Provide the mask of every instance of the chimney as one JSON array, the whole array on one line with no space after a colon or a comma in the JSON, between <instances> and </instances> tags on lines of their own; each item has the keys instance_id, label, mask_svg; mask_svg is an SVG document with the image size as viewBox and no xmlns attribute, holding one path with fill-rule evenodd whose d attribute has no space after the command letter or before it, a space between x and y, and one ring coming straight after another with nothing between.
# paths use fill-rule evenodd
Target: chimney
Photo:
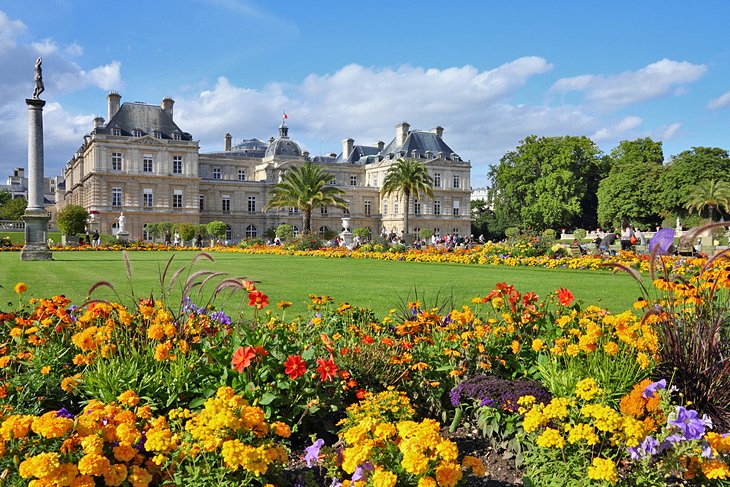
<instances>
[{"instance_id":1,"label":"chimney","mask_svg":"<svg viewBox=\"0 0 730 487\"><path fill-rule=\"evenodd\" d=\"M173 99L169 97L165 97L162 101L160 106L165 113L169 114L170 117L173 118L173 107L174 103L175 103Z\"/></svg>"},{"instance_id":2,"label":"chimney","mask_svg":"<svg viewBox=\"0 0 730 487\"><path fill-rule=\"evenodd\" d=\"M230 133L226 133L224 137L224 149L226 152L231 151L232 143L232 137Z\"/></svg>"},{"instance_id":3,"label":"chimney","mask_svg":"<svg viewBox=\"0 0 730 487\"><path fill-rule=\"evenodd\" d=\"M437 137L440 139L444 138L443 137L444 128L440 126L438 126L431 130L437 135Z\"/></svg>"},{"instance_id":4,"label":"chimney","mask_svg":"<svg viewBox=\"0 0 730 487\"><path fill-rule=\"evenodd\" d=\"M108 96L108 120L111 121L112 119L120 109L120 105L121 95L115 91L111 91Z\"/></svg>"},{"instance_id":5,"label":"chimney","mask_svg":"<svg viewBox=\"0 0 730 487\"><path fill-rule=\"evenodd\" d=\"M345 160L349 157L353 150L354 141L351 137L342 141L342 159Z\"/></svg>"},{"instance_id":6,"label":"chimney","mask_svg":"<svg viewBox=\"0 0 730 487\"><path fill-rule=\"evenodd\" d=\"M403 122L400 124L396 125L396 147L402 147L408 135L410 126L407 122Z\"/></svg>"},{"instance_id":7,"label":"chimney","mask_svg":"<svg viewBox=\"0 0 730 487\"><path fill-rule=\"evenodd\" d=\"M102 128L104 125L104 118L100 116L98 116L94 118L94 128Z\"/></svg>"},{"instance_id":8,"label":"chimney","mask_svg":"<svg viewBox=\"0 0 730 487\"><path fill-rule=\"evenodd\" d=\"M305 161L309 161L310 159L310 153L308 151L304 151L302 155L303 155Z\"/></svg>"},{"instance_id":9,"label":"chimney","mask_svg":"<svg viewBox=\"0 0 730 487\"><path fill-rule=\"evenodd\" d=\"M384 148L384 143L383 141L379 141L378 140L377 145L379 152L382 152Z\"/></svg>"}]
</instances>

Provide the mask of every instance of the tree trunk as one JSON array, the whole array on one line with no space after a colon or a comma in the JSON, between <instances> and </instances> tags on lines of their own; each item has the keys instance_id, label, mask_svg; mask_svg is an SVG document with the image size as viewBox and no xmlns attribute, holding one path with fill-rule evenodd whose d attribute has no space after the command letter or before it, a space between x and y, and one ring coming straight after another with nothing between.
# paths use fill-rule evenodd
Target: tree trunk
<instances>
[{"instance_id":1,"label":"tree trunk","mask_svg":"<svg viewBox=\"0 0 730 487\"><path fill-rule=\"evenodd\" d=\"M713 222L714 210L714 206L712 205L708 205L709 209L709 220L711 224Z\"/></svg>"},{"instance_id":2,"label":"tree trunk","mask_svg":"<svg viewBox=\"0 0 730 487\"><path fill-rule=\"evenodd\" d=\"M311 233L311 209L307 209L303 210L303 233L307 234Z\"/></svg>"}]
</instances>

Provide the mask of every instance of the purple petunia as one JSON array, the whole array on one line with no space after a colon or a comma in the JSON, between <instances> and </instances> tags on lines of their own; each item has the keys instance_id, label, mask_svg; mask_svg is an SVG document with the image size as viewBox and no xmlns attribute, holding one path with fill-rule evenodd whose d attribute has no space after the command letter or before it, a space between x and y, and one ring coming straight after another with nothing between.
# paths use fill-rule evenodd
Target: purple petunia
<instances>
[{"instance_id":1,"label":"purple petunia","mask_svg":"<svg viewBox=\"0 0 730 487\"><path fill-rule=\"evenodd\" d=\"M628 449L632 460L639 460L644 457L656 455L659 451L660 445L658 441L651 436L647 436L641 444L641 445L635 447L631 447Z\"/></svg>"},{"instance_id":2,"label":"purple petunia","mask_svg":"<svg viewBox=\"0 0 730 487\"><path fill-rule=\"evenodd\" d=\"M665 379L661 379L660 381L654 382L646 387L643 392L642 395L643 398L655 398L656 392L660 389L665 389L667 384Z\"/></svg>"},{"instance_id":3,"label":"purple petunia","mask_svg":"<svg viewBox=\"0 0 730 487\"><path fill-rule=\"evenodd\" d=\"M676 418L668 420L668 425L674 426L680 430L684 439L689 440L701 439L705 432L706 427L711 427L711 422L706 415L701 418L698 418L698 413L694 410L689 410L682 406L677 406L676 414Z\"/></svg>"},{"instance_id":4,"label":"purple petunia","mask_svg":"<svg viewBox=\"0 0 730 487\"><path fill-rule=\"evenodd\" d=\"M366 480L366 472L370 472L374 471L374 465L370 462L366 462L361 465L357 465L355 472L354 472L351 480L354 482L364 480Z\"/></svg>"},{"instance_id":5,"label":"purple petunia","mask_svg":"<svg viewBox=\"0 0 730 487\"><path fill-rule=\"evenodd\" d=\"M325 442L323 439L317 439L311 446L305 448L306 454L304 459L308 467L311 467L318 462L320 450L324 446Z\"/></svg>"},{"instance_id":6,"label":"purple petunia","mask_svg":"<svg viewBox=\"0 0 730 487\"><path fill-rule=\"evenodd\" d=\"M61 408L61 409L56 412L56 417L62 417L71 419L74 416L64 407Z\"/></svg>"}]
</instances>

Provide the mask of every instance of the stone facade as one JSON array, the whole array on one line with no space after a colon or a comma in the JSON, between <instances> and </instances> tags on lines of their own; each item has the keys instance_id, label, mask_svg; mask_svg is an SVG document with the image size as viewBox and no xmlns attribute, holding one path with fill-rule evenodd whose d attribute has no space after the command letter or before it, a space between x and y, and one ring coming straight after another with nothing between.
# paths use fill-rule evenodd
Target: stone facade
<instances>
[{"instance_id":1,"label":"stone facade","mask_svg":"<svg viewBox=\"0 0 730 487\"><path fill-rule=\"evenodd\" d=\"M282 123L277 137L265 142L252 138L233 146L230 134L225 134L222 152L202 153L190 134L181 131L173 120L173 100L166 98L159 106L136 103L120 103L120 95L112 92L108 98L108 124L99 116L95 121L95 127L66 166L55 193L58 210L67 204L80 204L93 214L92 227L103 233L116 233L119 214L124 211L127 230L134 241L147 238L144 225L163 221L201 223L219 220L229 225L228 240L235 242L248 237L263 236L264 232L283 223L292 224L297 232L302 226L302 216L296 209L264 209L272 189L288 168L312 159L333 176L332 184L346 191L343 197L351 204L348 210L324 208L312 212L312 231L340 230L342 216L351 217L351 228L366 227L373 233L402 233L404 203L393 195L383 199L380 189L388 169L399 157L416 158L424 163L435 180L434 197L411 202L409 219L412 233L426 228L441 234L450 233L469 234L470 164L460 159L443 141L443 129L439 127L430 131L412 131L407 123L397 124L395 137L387 146L381 142L374 146L355 145L352 139L343 140L341 153L312 157L288 136L289 127Z\"/></svg>"}]
</instances>

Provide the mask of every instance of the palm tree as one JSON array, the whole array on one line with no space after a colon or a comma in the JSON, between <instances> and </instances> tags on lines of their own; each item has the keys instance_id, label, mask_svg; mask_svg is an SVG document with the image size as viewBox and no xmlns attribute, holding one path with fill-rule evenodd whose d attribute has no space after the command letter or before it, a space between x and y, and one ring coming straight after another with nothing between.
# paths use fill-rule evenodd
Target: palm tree
<instances>
[{"instance_id":1,"label":"palm tree","mask_svg":"<svg viewBox=\"0 0 730 487\"><path fill-rule=\"evenodd\" d=\"M717 181L713 179L711 180L704 180L692 187L685 207L691 211L696 209L699 215L706 206L709 210L709 217L711 223L713 220L714 209L718 208L727 212L730 210L730 185L724 181Z\"/></svg>"},{"instance_id":2,"label":"palm tree","mask_svg":"<svg viewBox=\"0 0 730 487\"><path fill-rule=\"evenodd\" d=\"M403 224L405 236L408 236L409 232L408 221L409 205L411 194L417 200L423 193L433 198L433 179L429 174L424 164L414 159L409 159L399 158L388 170L385 176L381 190L382 195L386 197L393 193L400 197L402 194L404 198L404 213Z\"/></svg>"},{"instance_id":3,"label":"palm tree","mask_svg":"<svg viewBox=\"0 0 730 487\"><path fill-rule=\"evenodd\" d=\"M345 192L328 184L332 180L333 176L325 171L320 166L308 161L302 165L293 167L287 170L282 179L272 190L272 198L263 209L289 207L297 208L303 212L303 233L311 233L311 218L312 208L323 205L346 208L349 204L339 196Z\"/></svg>"}]
</instances>

